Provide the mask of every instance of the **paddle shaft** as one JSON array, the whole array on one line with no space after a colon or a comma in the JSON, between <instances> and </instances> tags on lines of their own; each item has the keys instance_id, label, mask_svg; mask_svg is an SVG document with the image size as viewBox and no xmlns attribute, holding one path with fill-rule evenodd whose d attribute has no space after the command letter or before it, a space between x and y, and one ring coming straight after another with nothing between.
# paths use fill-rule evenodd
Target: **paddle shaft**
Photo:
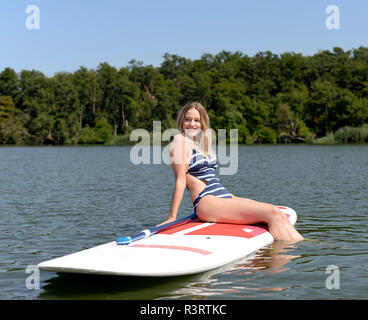
<instances>
[{"instance_id":1,"label":"paddle shaft","mask_svg":"<svg viewBox=\"0 0 368 320\"><path fill-rule=\"evenodd\" d=\"M198 216L194 213L190 215L174 221L158 226L148 229L143 230L140 232L128 237L122 237L117 239L116 242L119 245L127 245L131 243L142 239L147 238L157 233L168 229L174 226L178 226L179 225L187 222L196 218Z\"/></svg>"}]
</instances>

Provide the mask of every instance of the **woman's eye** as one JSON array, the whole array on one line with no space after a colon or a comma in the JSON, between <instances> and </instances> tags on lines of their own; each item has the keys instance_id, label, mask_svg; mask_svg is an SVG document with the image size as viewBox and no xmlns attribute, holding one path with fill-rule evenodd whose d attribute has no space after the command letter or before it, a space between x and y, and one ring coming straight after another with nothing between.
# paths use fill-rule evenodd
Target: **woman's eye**
<instances>
[{"instance_id":1,"label":"woman's eye","mask_svg":"<svg viewBox=\"0 0 368 320\"><path fill-rule=\"evenodd\" d=\"M183 120L186 122L191 122L192 120L192 119L187 118ZM200 120L198 119L194 119L194 120L196 123L200 123Z\"/></svg>"}]
</instances>

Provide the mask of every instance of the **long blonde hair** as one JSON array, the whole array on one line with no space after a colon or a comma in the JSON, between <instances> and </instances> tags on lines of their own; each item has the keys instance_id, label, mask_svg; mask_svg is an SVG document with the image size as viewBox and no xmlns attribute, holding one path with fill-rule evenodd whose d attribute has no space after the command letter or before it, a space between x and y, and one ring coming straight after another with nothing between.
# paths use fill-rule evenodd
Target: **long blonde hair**
<instances>
[{"instance_id":1,"label":"long blonde hair","mask_svg":"<svg viewBox=\"0 0 368 320\"><path fill-rule=\"evenodd\" d=\"M177 122L178 130L194 145L192 147L199 149L202 152L208 157L209 155L216 156L212 149L212 137L209 117L207 112L204 106L200 102L194 101L185 104L179 112L177 118ZM184 124L185 116L188 110L192 108L196 109L200 113L201 132L199 135L199 141L196 140L195 142L186 137L183 126Z\"/></svg>"}]
</instances>

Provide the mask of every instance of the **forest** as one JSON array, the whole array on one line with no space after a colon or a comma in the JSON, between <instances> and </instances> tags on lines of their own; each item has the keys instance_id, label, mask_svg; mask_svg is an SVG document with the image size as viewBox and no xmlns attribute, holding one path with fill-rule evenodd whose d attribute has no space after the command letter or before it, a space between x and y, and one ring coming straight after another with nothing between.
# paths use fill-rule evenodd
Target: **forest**
<instances>
[{"instance_id":1,"label":"forest","mask_svg":"<svg viewBox=\"0 0 368 320\"><path fill-rule=\"evenodd\" d=\"M322 50L312 56L305 56L299 53L289 52L275 54L269 51L258 53L251 57L239 51L235 52L222 51L214 55L205 53L198 59L190 59L165 52L161 66L144 65L142 61L131 60L128 65L119 69L104 62L91 69L82 66L74 72L59 72L49 77L36 70L23 70L17 73L10 66L0 71L0 144L31 145L60 145L93 144L121 145L129 143L132 130L142 128L152 132L152 121L160 120L162 130L176 127L176 115L181 106L190 101L199 101L207 108L213 129L238 129L239 144L274 143L337 143L368 142L368 48L362 47L346 51L336 46L333 50Z\"/></svg>"}]
</instances>

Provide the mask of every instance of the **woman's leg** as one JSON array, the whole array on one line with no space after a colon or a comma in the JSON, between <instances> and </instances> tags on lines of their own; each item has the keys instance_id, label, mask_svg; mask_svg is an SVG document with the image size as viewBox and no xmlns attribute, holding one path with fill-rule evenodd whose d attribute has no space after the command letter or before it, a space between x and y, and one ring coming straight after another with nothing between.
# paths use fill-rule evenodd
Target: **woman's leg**
<instances>
[{"instance_id":1,"label":"woman's leg","mask_svg":"<svg viewBox=\"0 0 368 320\"><path fill-rule=\"evenodd\" d=\"M303 240L303 238L300 234L294 227L290 222L286 215L276 206L276 210L277 212L285 217L285 221L282 227L285 227L287 232L288 232L290 239L296 239ZM257 201L249 199L237 197L233 195L232 196L233 198L248 202L248 203L253 202L257 202Z\"/></svg>"},{"instance_id":2,"label":"woman's leg","mask_svg":"<svg viewBox=\"0 0 368 320\"><path fill-rule=\"evenodd\" d=\"M303 240L303 238L290 223L285 214L281 212L277 206L244 198L233 197L232 199L220 198L211 195L207 195L199 201L196 211L198 216L202 220L207 221L228 223L249 224L253 224L262 222L267 224L270 232L273 236L275 240Z\"/></svg>"}]
</instances>

